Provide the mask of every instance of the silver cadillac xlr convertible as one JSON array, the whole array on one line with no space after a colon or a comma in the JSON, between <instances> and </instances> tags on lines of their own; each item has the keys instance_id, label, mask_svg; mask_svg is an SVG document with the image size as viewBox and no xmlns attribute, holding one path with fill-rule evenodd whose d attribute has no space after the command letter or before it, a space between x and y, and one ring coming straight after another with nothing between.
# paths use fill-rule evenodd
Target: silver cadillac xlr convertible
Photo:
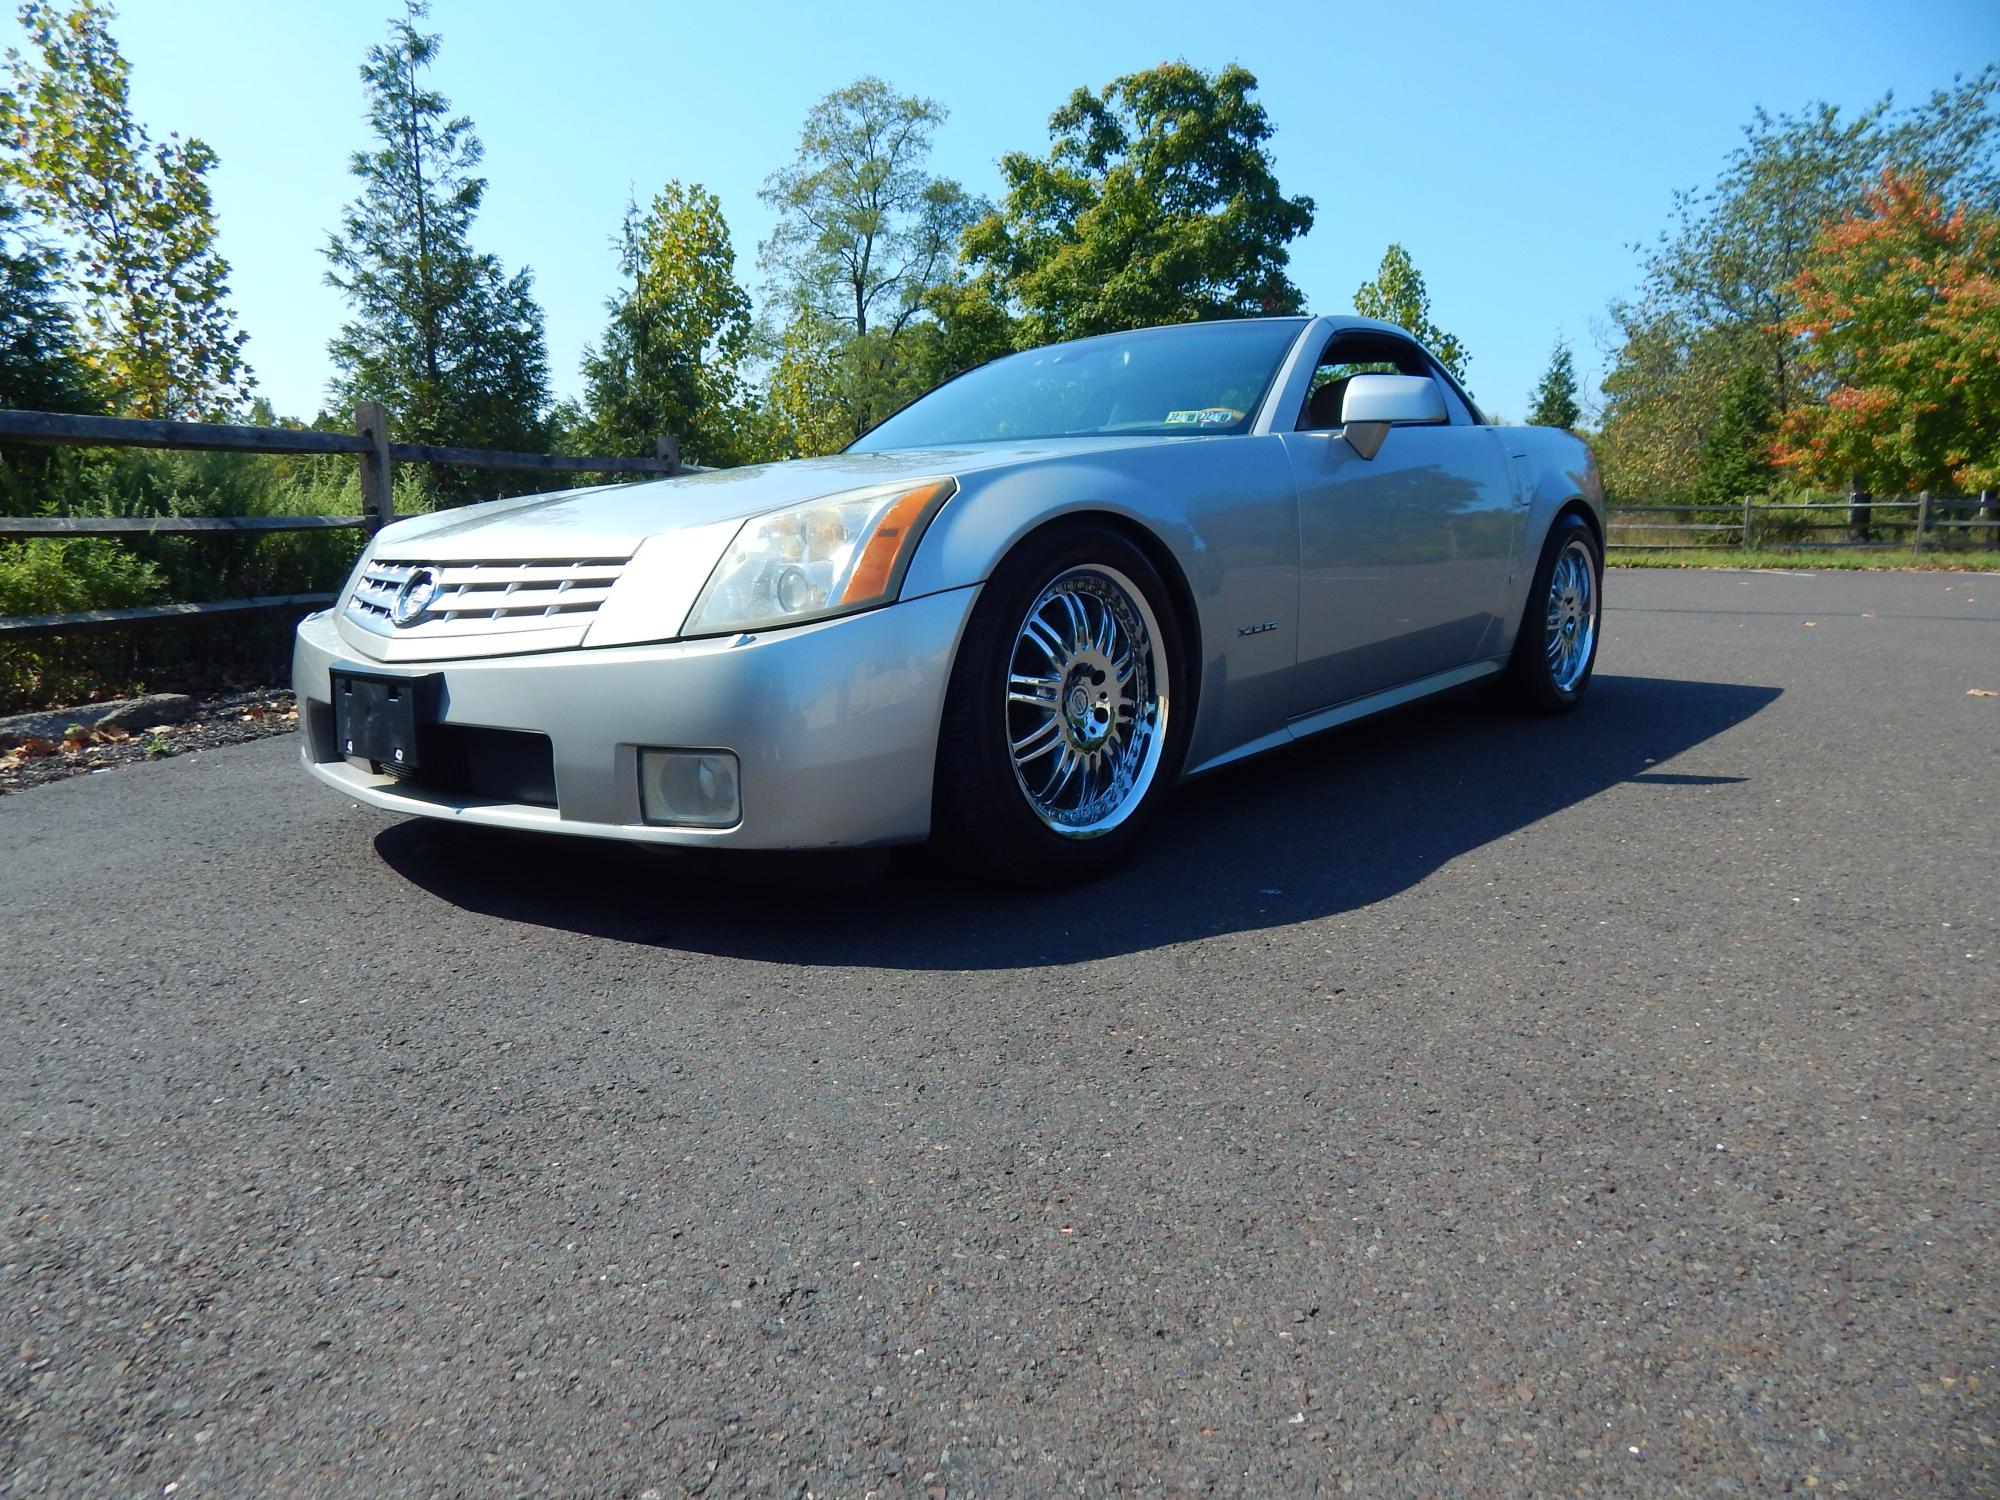
<instances>
[{"instance_id":1,"label":"silver cadillac xlr convertible","mask_svg":"<svg viewBox=\"0 0 2000 1500\"><path fill-rule=\"evenodd\" d=\"M403 520L374 536L335 606L298 627L294 671L307 769L349 798L394 812L511 828L685 845L792 850L938 839L989 870L1021 881L1074 879L1101 871L1127 850L1171 783L1315 732L1490 676L1523 707L1560 712L1584 694L1596 655L1604 512L1592 454L1569 432L1488 424L1448 373L1398 327L1352 318L1272 318L1157 328L1054 345L997 360L935 388L836 456L494 502Z\"/></svg>"}]
</instances>

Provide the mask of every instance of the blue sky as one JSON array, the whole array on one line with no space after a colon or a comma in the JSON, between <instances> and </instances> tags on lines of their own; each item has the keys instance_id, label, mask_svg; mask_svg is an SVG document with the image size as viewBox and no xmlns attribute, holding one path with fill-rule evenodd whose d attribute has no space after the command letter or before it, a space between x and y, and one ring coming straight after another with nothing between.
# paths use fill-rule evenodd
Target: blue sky
<instances>
[{"instance_id":1,"label":"blue sky","mask_svg":"<svg viewBox=\"0 0 2000 1500\"><path fill-rule=\"evenodd\" d=\"M756 189L792 153L805 109L818 97L868 71L949 107L933 167L993 196L1002 151L1046 149L1046 117L1073 88L1177 56L1209 68L1240 62L1259 77L1282 186L1317 200L1317 226L1293 248L1292 273L1316 311L1343 311L1392 239L1406 244L1429 282L1434 318L1470 348L1470 384L1485 406L1519 420L1558 330L1570 337L1594 393L1605 304L1636 284L1635 242L1651 241L1665 225L1673 189L1709 181L1756 104L1780 111L1819 98L1855 108L1891 89L1909 102L2000 55L1997 0L1661 0L1657 2L1285 5L1021 3L999 6L642 3L638 0L436 0L429 25L445 37L433 82L479 127L491 186L475 238L510 266L532 266L547 317L553 386L574 395L581 347L597 336L616 273L610 241L628 192L646 197L667 177L702 182L720 196L735 236L740 277L755 290L755 247L771 226ZM352 191L345 160L364 140L357 66L394 6L387 0L125 0L115 30L134 69L134 104L154 131L202 135L222 158L212 180L236 301L262 388L281 412L309 416L321 404L341 302L322 282L324 236Z\"/></svg>"}]
</instances>

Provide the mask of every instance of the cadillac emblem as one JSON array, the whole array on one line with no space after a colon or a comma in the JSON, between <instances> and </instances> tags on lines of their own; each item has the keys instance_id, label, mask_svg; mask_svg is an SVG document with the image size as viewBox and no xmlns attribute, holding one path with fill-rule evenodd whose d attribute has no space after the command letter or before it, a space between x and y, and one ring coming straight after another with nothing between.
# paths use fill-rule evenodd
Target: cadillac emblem
<instances>
[{"instance_id":1,"label":"cadillac emblem","mask_svg":"<svg viewBox=\"0 0 2000 1500\"><path fill-rule=\"evenodd\" d=\"M426 567L415 569L396 591L391 608L391 618L396 627L407 627L413 625L421 619L442 589L436 572Z\"/></svg>"}]
</instances>

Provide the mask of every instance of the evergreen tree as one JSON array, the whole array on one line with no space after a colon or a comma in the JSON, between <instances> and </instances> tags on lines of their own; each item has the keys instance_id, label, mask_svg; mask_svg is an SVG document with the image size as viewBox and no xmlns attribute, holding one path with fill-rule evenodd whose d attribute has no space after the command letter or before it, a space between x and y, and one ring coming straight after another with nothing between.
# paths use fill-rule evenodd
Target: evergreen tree
<instances>
[{"instance_id":1,"label":"evergreen tree","mask_svg":"<svg viewBox=\"0 0 2000 1500\"><path fill-rule=\"evenodd\" d=\"M1773 479L1772 445L1778 414L1770 376L1760 364L1740 364L1722 388L1713 418L1703 431L1695 479L1695 498L1698 504L1719 508L1738 507L1746 496L1765 494Z\"/></svg>"},{"instance_id":2,"label":"evergreen tree","mask_svg":"<svg viewBox=\"0 0 2000 1500\"><path fill-rule=\"evenodd\" d=\"M422 81L439 52L440 37L416 29L428 8L421 0L408 0L405 17L393 22L390 40L370 48L361 71L375 146L352 156L349 169L363 186L326 245L327 281L346 295L352 314L328 348L337 371L332 390L337 401L377 400L387 406L399 440L538 452L547 445L549 397L543 319L527 269L508 275L496 257L473 249L469 235L487 184L476 172L483 153L469 118L449 116L447 99Z\"/></svg>"},{"instance_id":3,"label":"evergreen tree","mask_svg":"<svg viewBox=\"0 0 2000 1500\"><path fill-rule=\"evenodd\" d=\"M1406 330L1430 351L1462 384L1465 380L1468 356L1460 342L1431 321L1427 286L1405 247L1394 242L1386 250L1375 278L1356 289L1354 306L1359 315L1392 323Z\"/></svg>"},{"instance_id":4,"label":"evergreen tree","mask_svg":"<svg viewBox=\"0 0 2000 1500\"><path fill-rule=\"evenodd\" d=\"M1582 414L1577 399L1577 386L1572 351L1567 341L1559 336L1552 351L1550 363L1533 395L1528 420L1529 424L1567 429L1574 429Z\"/></svg>"}]
</instances>

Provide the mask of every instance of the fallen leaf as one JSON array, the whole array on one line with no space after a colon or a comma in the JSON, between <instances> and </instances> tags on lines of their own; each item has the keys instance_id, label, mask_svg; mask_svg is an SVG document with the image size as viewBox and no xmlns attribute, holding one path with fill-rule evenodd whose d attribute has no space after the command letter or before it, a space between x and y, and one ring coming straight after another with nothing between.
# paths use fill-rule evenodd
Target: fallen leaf
<instances>
[{"instance_id":1,"label":"fallen leaf","mask_svg":"<svg viewBox=\"0 0 2000 1500\"><path fill-rule=\"evenodd\" d=\"M106 726L95 731L96 740L106 743L122 743L132 738L130 731L118 726Z\"/></svg>"},{"instance_id":2,"label":"fallen leaf","mask_svg":"<svg viewBox=\"0 0 2000 1500\"><path fill-rule=\"evenodd\" d=\"M1968 696L1986 698L2000 698L2000 691L1981 688L1973 688L1968 690Z\"/></svg>"},{"instance_id":3,"label":"fallen leaf","mask_svg":"<svg viewBox=\"0 0 2000 1500\"><path fill-rule=\"evenodd\" d=\"M13 751L0 755L0 770L11 770L19 767L23 762L21 756Z\"/></svg>"},{"instance_id":4,"label":"fallen leaf","mask_svg":"<svg viewBox=\"0 0 2000 1500\"><path fill-rule=\"evenodd\" d=\"M1815 628L1817 621L1808 621L1803 622L1805 628Z\"/></svg>"},{"instance_id":5,"label":"fallen leaf","mask_svg":"<svg viewBox=\"0 0 2000 1500\"><path fill-rule=\"evenodd\" d=\"M44 738L32 737L19 744L14 753L24 759L41 758L56 754L61 749L57 743Z\"/></svg>"}]
</instances>

